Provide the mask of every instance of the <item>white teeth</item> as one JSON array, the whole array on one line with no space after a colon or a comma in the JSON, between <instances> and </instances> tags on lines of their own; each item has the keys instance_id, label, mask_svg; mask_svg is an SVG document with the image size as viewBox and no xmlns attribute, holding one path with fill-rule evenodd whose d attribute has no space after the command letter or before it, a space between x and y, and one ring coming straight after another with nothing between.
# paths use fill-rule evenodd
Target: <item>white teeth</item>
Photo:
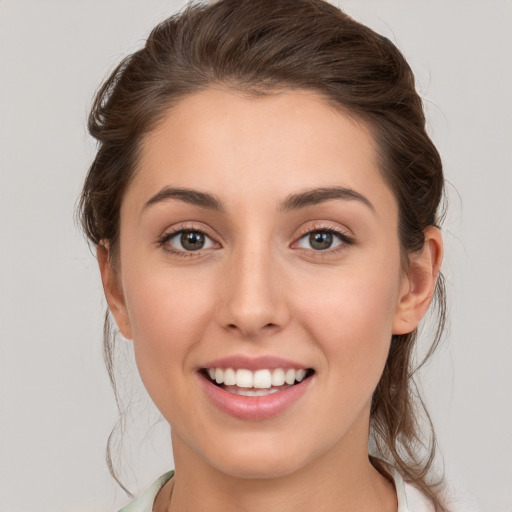
<instances>
[{"instance_id":1,"label":"white teeth","mask_svg":"<svg viewBox=\"0 0 512 512\"><path fill-rule=\"evenodd\" d=\"M269 389L273 387L288 386L292 385L296 382L301 382L307 374L307 370L303 369L288 369L278 368L273 370L267 369L263 369L253 372L246 369L241 369L235 370L231 368L224 369L220 368L209 368L207 371L210 378L218 384L224 384L227 386L234 386L247 389L251 388L262 389ZM248 396L263 396L257 394L247 395Z\"/></svg>"},{"instance_id":2,"label":"white teeth","mask_svg":"<svg viewBox=\"0 0 512 512\"><path fill-rule=\"evenodd\" d=\"M243 396L266 396L282 390L278 389L272 388L270 389L259 389L249 388L251 389L235 387L231 387L227 390L232 393Z\"/></svg>"},{"instance_id":3,"label":"white teeth","mask_svg":"<svg viewBox=\"0 0 512 512\"><path fill-rule=\"evenodd\" d=\"M294 384L295 380L295 375L296 373L294 369L289 369L286 371L285 378L285 382L288 384Z\"/></svg>"},{"instance_id":4,"label":"white teeth","mask_svg":"<svg viewBox=\"0 0 512 512\"><path fill-rule=\"evenodd\" d=\"M215 371L215 379L217 383L218 384L222 384L224 381L224 373L222 369L218 368Z\"/></svg>"},{"instance_id":5,"label":"white teeth","mask_svg":"<svg viewBox=\"0 0 512 512\"><path fill-rule=\"evenodd\" d=\"M236 375L235 371L231 368L227 368L229 369L224 370L224 384L227 385L236 385Z\"/></svg>"},{"instance_id":6,"label":"white teeth","mask_svg":"<svg viewBox=\"0 0 512 512\"><path fill-rule=\"evenodd\" d=\"M270 370L264 369L263 370L259 370L254 373L253 380L253 387L262 389L266 388L270 388L272 385L272 378Z\"/></svg>"},{"instance_id":7,"label":"white teeth","mask_svg":"<svg viewBox=\"0 0 512 512\"><path fill-rule=\"evenodd\" d=\"M236 385L237 387L246 388L252 388L253 386L253 375L251 371L250 370L242 369L238 369L236 372Z\"/></svg>"},{"instance_id":8,"label":"white teeth","mask_svg":"<svg viewBox=\"0 0 512 512\"><path fill-rule=\"evenodd\" d=\"M305 378L306 374L306 370L302 369L300 369L296 371L296 374L295 379L299 382L300 382Z\"/></svg>"},{"instance_id":9,"label":"white teeth","mask_svg":"<svg viewBox=\"0 0 512 512\"><path fill-rule=\"evenodd\" d=\"M281 386L286 383L285 382L285 373L283 369L280 368L276 369L272 372L272 378L271 382L272 386Z\"/></svg>"}]
</instances>

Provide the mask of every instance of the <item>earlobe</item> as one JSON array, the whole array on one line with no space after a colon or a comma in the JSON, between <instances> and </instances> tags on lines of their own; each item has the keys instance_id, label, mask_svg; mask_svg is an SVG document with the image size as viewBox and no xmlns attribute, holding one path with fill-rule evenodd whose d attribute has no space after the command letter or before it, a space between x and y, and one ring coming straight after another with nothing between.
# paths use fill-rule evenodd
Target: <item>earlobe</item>
<instances>
[{"instance_id":1,"label":"earlobe","mask_svg":"<svg viewBox=\"0 0 512 512\"><path fill-rule=\"evenodd\" d=\"M404 282L395 313L393 324L393 334L405 334L411 332L416 328L426 312L433 298L442 260L443 248L442 235L438 228L431 226L425 230L425 242L423 247L420 251L409 254L409 271L405 277Z\"/></svg>"},{"instance_id":2,"label":"earlobe","mask_svg":"<svg viewBox=\"0 0 512 512\"><path fill-rule=\"evenodd\" d=\"M123 337L127 339L132 339L131 327L128 316L123 292L116 272L112 265L108 245L101 243L96 246L97 254L97 258L100 270L103 287L106 299L110 310Z\"/></svg>"}]
</instances>

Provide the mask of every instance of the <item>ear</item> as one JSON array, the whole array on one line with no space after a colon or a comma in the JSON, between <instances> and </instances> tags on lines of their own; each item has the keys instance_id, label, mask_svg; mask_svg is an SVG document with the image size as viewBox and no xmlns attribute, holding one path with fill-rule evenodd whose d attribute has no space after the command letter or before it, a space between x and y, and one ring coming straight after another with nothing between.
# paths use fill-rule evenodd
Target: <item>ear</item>
<instances>
[{"instance_id":1,"label":"ear","mask_svg":"<svg viewBox=\"0 0 512 512\"><path fill-rule=\"evenodd\" d=\"M123 293L118 274L113 267L108 246L101 243L96 246L97 252L97 258L100 270L103 287L106 299L110 310L123 337L131 340L132 336L131 328Z\"/></svg>"},{"instance_id":2,"label":"ear","mask_svg":"<svg viewBox=\"0 0 512 512\"><path fill-rule=\"evenodd\" d=\"M430 226L425 231L425 242L423 247L420 251L409 254L409 270L404 279L393 321L393 334L404 334L414 331L425 314L434 296L435 288L441 265L443 252L443 245L441 231L437 228Z\"/></svg>"}]
</instances>

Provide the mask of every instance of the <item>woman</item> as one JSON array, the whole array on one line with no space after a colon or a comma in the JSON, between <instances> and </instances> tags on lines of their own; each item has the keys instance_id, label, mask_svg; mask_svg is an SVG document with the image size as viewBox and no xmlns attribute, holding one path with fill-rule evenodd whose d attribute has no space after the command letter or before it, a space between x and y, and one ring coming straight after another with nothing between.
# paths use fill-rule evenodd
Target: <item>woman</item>
<instances>
[{"instance_id":1,"label":"woman","mask_svg":"<svg viewBox=\"0 0 512 512\"><path fill-rule=\"evenodd\" d=\"M405 479L424 494L423 510L446 510L429 474L435 447L434 441L422 452L414 388L410 381L416 330L436 293L439 307L439 327L432 350L438 341L445 317L441 274L442 247L438 210L443 190L441 159L425 131L425 119L410 68L393 44L321 0L224 0L209 6L194 6L156 26L142 49L124 60L100 89L90 116L89 129L100 145L82 192L81 211L85 232L96 248L108 306L122 335L133 342L138 369L149 394L170 425L176 473L166 475L124 511L245 510L407 511Z\"/></svg>"}]
</instances>

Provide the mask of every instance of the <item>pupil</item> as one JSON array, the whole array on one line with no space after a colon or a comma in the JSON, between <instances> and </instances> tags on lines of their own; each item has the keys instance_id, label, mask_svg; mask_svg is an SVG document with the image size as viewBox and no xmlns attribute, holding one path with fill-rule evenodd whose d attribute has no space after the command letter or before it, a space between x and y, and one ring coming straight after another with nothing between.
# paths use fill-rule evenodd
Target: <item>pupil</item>
<instances>
[{"instance_id":1,"label":"pupil","mask_svg":"<svg viewBox=\"0 0 512 512\"><path fill-rule=\"evenodd\" d=\"M204 245L205 242L204 237L201 233L197 232L184 232L181 236L181 243L184 248L192 251L201 249Z\"/></svg>"},{"instance_id":2,"label":"pupil","mask_svg":"<svg viewBox=\"0 0 512 512\"><path fill-rule=\"evenodd\" d=\"M311 247L318 250L323 250L328 249L332 245L333 237L331 233L325 232L317 232L311 234L309 238Z\"/></svg>"}]
</instances>

